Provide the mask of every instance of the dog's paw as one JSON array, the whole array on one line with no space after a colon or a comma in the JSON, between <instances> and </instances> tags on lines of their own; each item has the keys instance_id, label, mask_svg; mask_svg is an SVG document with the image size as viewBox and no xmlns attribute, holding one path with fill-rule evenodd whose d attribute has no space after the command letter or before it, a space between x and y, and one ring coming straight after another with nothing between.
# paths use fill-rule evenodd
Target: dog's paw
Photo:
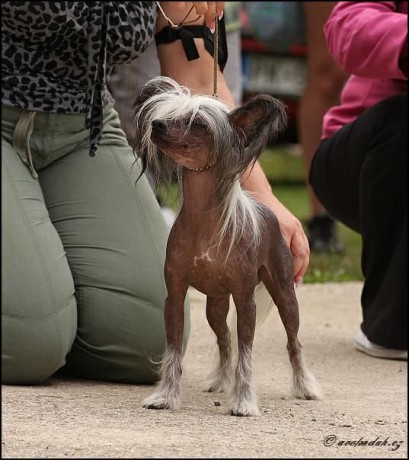
<instances>
[{"instance_id":1,"label":"dog's paw","mask_svg":"<svg viewBox=\"0 0 409 460\"><path fill-rule=\"evenodd\" d=\"M240 395L236 395L232 402L230 411L231 415L238 416L246 417L251 416L259 416L260 412L258 406L257 398L254 392L247 392L246 394Z\"/></svg>"},{"instance_id":2,"label":"dog's paw","mask_svg":"<svg viewBox=\"0 0 409 460\"><path fill-rule=\"evenodd\" d=\"M161 403L143 403L143 408L150 409L154 409L158 410L169 409L169 407L167 407L165 402Z\"/></svg>"},{"instance_id":3,"label":"dog's paw","mask_svg":"<svg viewBox=\"0 0 409 460\"><path fill-rule=\"evenodd\" d=\"M220 393L227 393L231 390L232 386L232 382L231 379L225 378L221 378L214 380L210 380L206 383L205 387L205 391L209 392Z\"/></svg>"},{"instance_id":4,"label":"dog's paw","mask_svg":"<svg viewBox=\"0 0 409 460\"><path fill-rule=\"evenodd\" d=\"M234 416L246 417L253 416L260 416L260 412L258 408L257 404L250 404L245 402L242 402L234 404L230 411L230 414Z\"/></svg>"},{"instance_id":5,"label":"dog's paw","mask_svg":"<svg viewBox=\"0 0 409 460\"><path fill-rule=\"evenodd\" d=\"M294 378L293 385L293 391L294 395L297 399L314 400L321 400L324 396L323 391L320 385L315 378L311 373L307 373L301 378Z\"/></svg>"},{"instance_id":6,"label":"dog's paw","mask_svg":"<svg viewBox=\"0 0 409 460\"><path fill-rule=\"evenodd\" d=\"M208 392L218 393L222 393L226 391L226 388L223 387L220 383L221 382L213 382L215 383L210 383L209 385L205 387L205 391Z\"/></svg>"},{"instance_id":7,"label":"dog's paw","mask_svg":"<svg viewBox=\"0 0 409 460\"><path fill-rule=\"evenodd\" d=\"M174 397L165 396L161 394L154 393L150 396L144 399L142 403L143 407L147 409L154 409L158 410L171 409L175 410L180 408L180 401L178 398Z\"/></svg>"},{"instance_id":8,"label":"dog's paw","mask_svg":"<svg viewBox=\"0 0 409 460\"><path fill-rule=\"evenodd\" d=\"M231 368L230 366L225 366L222 368L218 367L210 373L204 383L203 389L208 392L221 393L227 393L231 391L233 386L234 380Z\"/></svg>"}]
</instances>

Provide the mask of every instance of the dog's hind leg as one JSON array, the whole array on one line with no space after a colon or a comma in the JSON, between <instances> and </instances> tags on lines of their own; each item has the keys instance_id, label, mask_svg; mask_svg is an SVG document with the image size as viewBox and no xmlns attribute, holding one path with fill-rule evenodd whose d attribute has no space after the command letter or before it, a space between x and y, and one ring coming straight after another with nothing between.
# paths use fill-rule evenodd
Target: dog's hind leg
<instances>
[{"instance_id":1,"label":"dog's hind leg","mask_svg":"<svg viewBox=\"0 0 409 460\"><path fill-rule=\"evenodd\" d=\"M262 269L259 273L262 280L273 299L277 307L287 335L287 348L293 372L293 392L295 397L302 399L321 399L322 395L322 390L315 378L308 369L304 357L302 347L298 339L299 323L299 305L295 294L293 281L291 272L291 277L287 276L285 280L281 275L274 276L274 281L266 269Z\"/></svg>"},{"instance_id":2,"label":"dog's hind leg","mask_svg":"<svg viewBox=\"0 0 409 460\"><path fill-rule=\"evenodd\" d=\"M257 397L253 387L252 376L252 348L255 334L256 316L256 306L253 293L244 298L233 294L233 298L236 306L237 314L238 357L238 359L235 376L235 383L231 408L231 414L237 416L250 416L261 415L258 408Z\"/></svg>"},{"instance_id":3,"label":"dog's hind leg","mask_svg":"<svg viewBox=\"0 0 409 460\"><path fill-rule=\"evenodd\" d=\"M302 346L299 341L297 336L298 332L298 323L299 319L298 304L294 294L293 299L287 304L288 295L285 296L285 300L280 299L280 294L277 294L275 300L276 304L278 308L280 316L286 330L288 340L287 345L288 352L293 371L293 392L295 397L301 399L322 399L322 390L312 373L308 369L304 357Z\"/></svg>"},{"instance_id":4,"label":"dog's hind leg","mask_svg":"<svg viewBox=\"0 0 409 460\"><path fill-rule=\"evenodd\" d=\"M184 317L184 300L187 292L187 288L175 293L170 293L169 288L164 310L167 347L160 363L160 374L161 378L154 392L143 401L143 407L150 409L178 409L180 406L180 383L182 372L182 351L183 339Z\"/></svg>"},{"instance_id":5,"label":"dog's hind leg","mask_svg":"<svg viewBox=\"0 0 409 460\"><path fill-rule=\"evenodd\" d=\"M226 320L229 309L229 296L225 297L213 297L207 296L206 313L207 319L210 326L216 335L218 348L219 352L214 364L214 368L207 380L206 385L206 390L210 392L222 392L230 390L233 379L232 372L231 355L230 332Z\"/></svg>"}]
</instances>

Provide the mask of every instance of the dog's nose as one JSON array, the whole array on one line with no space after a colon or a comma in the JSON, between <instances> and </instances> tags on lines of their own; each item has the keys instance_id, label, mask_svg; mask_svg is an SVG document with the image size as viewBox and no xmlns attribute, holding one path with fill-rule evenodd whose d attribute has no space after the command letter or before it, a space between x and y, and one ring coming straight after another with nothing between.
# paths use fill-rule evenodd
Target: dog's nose
<instances>
[{"instance_id":1,"label":"dog's nose","mask_svg":"<svg viewBox=\"0 0 409 460\"><path fill-rule=\"evenodd\" d=\"M160 120L153 120L152 123L152 128L157 131L162 131L166 130L166 126L165 122L164 122Z\"/></svg>"}]
</instances>

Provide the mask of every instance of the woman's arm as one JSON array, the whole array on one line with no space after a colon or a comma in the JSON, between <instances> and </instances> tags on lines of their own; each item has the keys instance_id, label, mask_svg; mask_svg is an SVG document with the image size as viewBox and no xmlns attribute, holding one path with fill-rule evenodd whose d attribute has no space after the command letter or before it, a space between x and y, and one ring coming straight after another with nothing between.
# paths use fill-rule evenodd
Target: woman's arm
<instances>
[{"instance_id":1,"label":"woman's arm","mask_svg":"<svg viewBox=\"0 0 409 460\"><path fill-rule=\"evenodd\" d=\"M287 210L273 194L269 183L260 165L256 163L254 167L243 176L243 186L274 212L279 221L282 234L293 255L294 261L294 279L296 283L301 282L309 263L309 245L300 221ZM161 67L161 73L174 79L179 83L190 88L193 92L212 95L213 91L213 57L205 50L203 39L194 39L201 59L187 61L180 39L170 44L160 44L157 49ZM179 23L186 15L193 3L187 2L162 2L161 5L167 16L175 23ZM196 17L197 13L206 15L206 23L211 25L211 19L220 11L220 5L224 6L224 2L193 2L197 8L190 15L188 20ZM219 68L218 75L218 94L220 99L232 108L235 106L234 101L222 73ZM168 25L162 14L158 10L157 31ZM205 20L202 16L193 24L203 24ZM207 4L209 10L205 9Z\"/></svg>"},{"instance_id":2,"label":"woman's arm","mask_svg":"<svg viewBox=\"0 0 409 460\"><path fill-rule=\"evenodd\" d=\"M309 261L310 250L308 241L301 223L274 195L270 185L258 161L249 173L243 175L243 187L252 192L253 196L271 209L277 217L280 225L280 229L283 237L292 252L294 264L294 280L296 284L300 283L308 267Z\"/></svg>"},{"instance_id":3,"label":"woman's arm","mask_svg":"<svg viewBox=\"0 0 409 460\"><path fill-rule=\"evenodd\" d=\"M324 31L329 49L334 58L347 73L370 78L393 78L400 79L407 78L407 14L403 14L396 11L396 2L354 2L346 1L337 3L324 27Z\"/></svg>"},{"instance_id":4,"label":"woman's arm","mask_svg":"<svg viewBox=\"0 0 409 460\"><path fill-rule=\"evenodd\" d=\"M185 53L180 40L167 44L162 44L158 46L157 51L161 67L161 73L172 78L181 84L190 88L193 92L212 95L213 91L213 75L214 71L213 58L205 48L203 39L194 38L195 42L200 58L190 61L186 59ZM167 16L176 24L183 20L192 6L192 2L161 2L161 6ZM224 6L224 2L193 2L196 8L192 11L190 15L186 20L189 21L196 18L200 14L199 20L188 24L191 25L198 25L204 23L204 19L205 5L208 5L212 12L213 16L220 10L220 5ZM218 69L217 77L218 81L218 92L219 98L233 108L235 104L232 96L223 76L222 72ZM157 29L158 32L168 25L167 21L158 8Z\"/></svg>"}]
</instances>

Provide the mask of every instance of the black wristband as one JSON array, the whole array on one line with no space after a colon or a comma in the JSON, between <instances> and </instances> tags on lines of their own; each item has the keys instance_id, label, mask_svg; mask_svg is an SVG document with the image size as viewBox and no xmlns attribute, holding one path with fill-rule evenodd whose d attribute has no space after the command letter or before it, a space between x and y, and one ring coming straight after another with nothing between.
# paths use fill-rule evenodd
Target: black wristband
<instances>
[{"instance_id":1,"label":"black wristband","mask_svg":"<svg viewBox=\"0 0 409 460\"><path fill-rule=\"evenodd\" d=\"M211 56L214 56L214 36L206 25L196 25L194 26L183 26L178 29L175 29L170 26L166 27L159 32L155 34L155 39L156 45L162 44L171 43L177 40L181 40L188 61L200 58L194 39L195 38L203 38L204 40L205 48ZM218 38L218 62L222 71L223 71L227 61L228 55L224 17L219 21L218 26L219 35Z\"/></svg>"}]
</instances>

